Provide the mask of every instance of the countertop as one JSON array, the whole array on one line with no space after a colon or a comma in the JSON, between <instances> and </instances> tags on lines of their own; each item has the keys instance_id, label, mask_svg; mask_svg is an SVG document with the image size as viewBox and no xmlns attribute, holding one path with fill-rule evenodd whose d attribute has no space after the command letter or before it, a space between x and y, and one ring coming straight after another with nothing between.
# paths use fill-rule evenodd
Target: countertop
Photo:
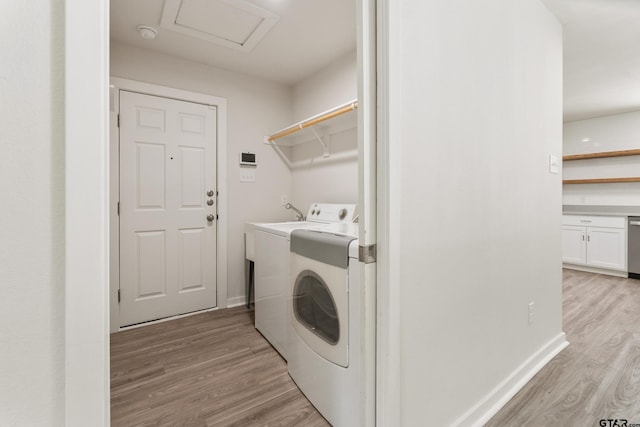
<instances>
[{"instance_id":1,"label":"countertop","mask_svg":"<svg viewBox=\"0 0 640 427\"><path fill-rule=\"evenodd\" d=\"M640 216L640 206L626 206L592 205L563 205L563 214L588 215L627 216Z\"/></svg>"}]
</instances>

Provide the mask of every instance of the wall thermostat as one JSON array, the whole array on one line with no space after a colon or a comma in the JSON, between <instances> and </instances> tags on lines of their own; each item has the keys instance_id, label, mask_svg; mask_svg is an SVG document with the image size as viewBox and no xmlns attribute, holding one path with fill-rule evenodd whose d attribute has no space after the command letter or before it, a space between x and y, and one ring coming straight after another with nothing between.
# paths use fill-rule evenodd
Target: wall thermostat
<instances>
[{"instance_id":1,"label":"wall thermostat","mask_svg":"<svg viewBox=\"0 0 640 427\"><path fill-rule=\"evenodd\" d=\"M255 153L245 152L241 152L240 155L240 165L242 166L246 166L257 167L256 157Z\"/></svg>"}]
</instances>

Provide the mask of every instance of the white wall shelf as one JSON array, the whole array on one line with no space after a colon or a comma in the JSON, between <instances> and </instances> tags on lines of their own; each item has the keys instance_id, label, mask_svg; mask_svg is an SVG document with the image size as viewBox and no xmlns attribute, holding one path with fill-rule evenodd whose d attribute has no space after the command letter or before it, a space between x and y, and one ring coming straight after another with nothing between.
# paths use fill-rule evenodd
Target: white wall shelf
<instances>
[{"instance_id":1,"label":"white wall shelf","mask_svg":"<svg viewBox=\"0 0 640 427\"><path fill-rule=\"evenodd\" d=\"M264 143L276 147L277 145L288 146L293 146L315 140L319 142L322 146L324 151L324 157L329 157L328 137L333 134L357 127L357 116L354 111L358 108L358 101L354 100L338 106L324 112L301 121L285 128L269 136L265 137Z\"/></svg>"}]
</instances>

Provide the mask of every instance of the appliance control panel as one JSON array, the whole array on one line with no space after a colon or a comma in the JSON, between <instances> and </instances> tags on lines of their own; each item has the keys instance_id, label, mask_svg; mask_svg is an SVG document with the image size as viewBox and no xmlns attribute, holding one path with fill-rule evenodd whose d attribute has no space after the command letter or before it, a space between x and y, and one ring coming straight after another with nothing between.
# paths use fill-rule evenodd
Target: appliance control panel
<instances>
[{"instance_id":1,"label":"appliance control panel","mask_svg":"<svg viewBox=\"0 0 640 427\"><path fill-rule=\"evenodd\" d=\"M334 204L312 203L307 213L307 221L329 223L352 223L356 217L356 204Z\"/></svg>"}]
</instances>

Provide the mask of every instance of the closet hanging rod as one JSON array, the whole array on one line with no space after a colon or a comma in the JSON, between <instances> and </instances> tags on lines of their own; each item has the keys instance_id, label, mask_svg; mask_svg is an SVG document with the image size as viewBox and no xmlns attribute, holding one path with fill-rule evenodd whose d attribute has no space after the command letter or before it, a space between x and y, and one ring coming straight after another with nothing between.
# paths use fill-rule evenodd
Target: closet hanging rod
<instances>
[{"instance_id":1,"label":"closet hanging rod","mask_svg":"<svg viewBox=\"0 0 640 427\"><path fill-rule=\"evenodd\" d=\"M331 119L354 110L358 108L358 101L354 100L346 104L337 107L326 112L297 123L282 130L268 137L268 141L272 142L278 139L289 135L303 129Z\"/></svg>"}]
</instances>

